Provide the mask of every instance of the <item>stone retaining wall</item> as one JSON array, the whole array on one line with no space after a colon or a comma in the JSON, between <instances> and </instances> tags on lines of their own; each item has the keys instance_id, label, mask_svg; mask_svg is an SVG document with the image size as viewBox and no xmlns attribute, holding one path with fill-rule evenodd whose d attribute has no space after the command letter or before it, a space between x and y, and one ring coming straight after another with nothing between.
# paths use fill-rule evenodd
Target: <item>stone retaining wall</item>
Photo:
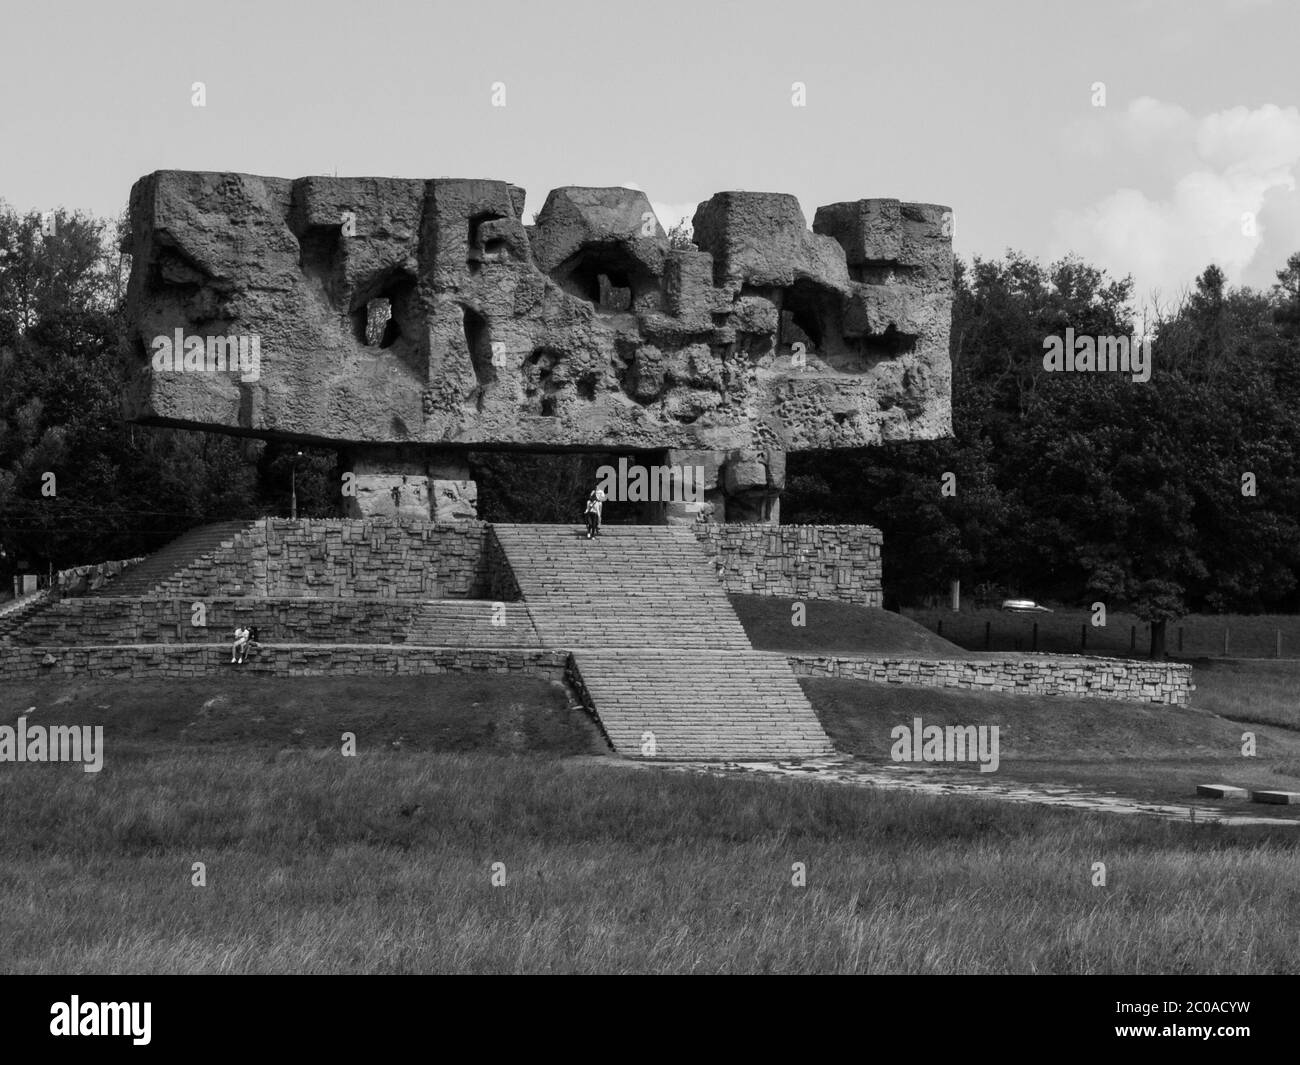
<instances>
[{"instance_id":1,"label":"stone retaining wall","mask_svg":"<svg viewBox=\"0 0 1300 1065\"><path fill-rule=\"evenodd\" d=\"M943 660L888 657L833 657L793 655L788 658L796 675L851 678L873 682L988 691L1009 694L1050 695L1186 705L1194 688L1190 664L1132 662L1127 660L1075 656L1021 657L992 660Z\"/></svg>"},{"instance_id":2,"label":"stone retaining wall","mask_svg":"<svg viewBox=\"0 0 1300 1065\"><path fill-rule=\"evenodd\" d=\"M881 561L882 533L868 525L825 525L699 524L690 527L716 565L720 579L729 593L750 594L843 601L873 607L882 606Z\"/></svg>"},{"instance_id":3,"label":"stone retaining wall","mask_svg":"<svg viewBox=\"0 0 1300 1065\"><path fill-rule=\"evenodd\" d=\"M402 642L421 604L417 602L350 598L320 599L210 598L102 598L64 599L29 620L11 636L14 642L30 646L93 645L97 644L208 643L230 636L238 625L257 626L261 641L294 643L313 642ZM206 626L192 625L194 604L204 605Z\"/></svg>"},{"instance_id":4,"label":"stone retaining wall","mask_svg":"<svg viewBox=\"0 0 1300 1065\"><path fill-rule=\"evenodd\" d=\"M7 681L48 677L142 678L151 677L174 679L234 672L272 676L349 675L423 675L449 673L488 673L538 676L563 682L568 654L564 651L430 648L372 645L340 645L315 647L263 645L242 667L231 666L229 647L172 644L151 646L50 648L0 647L0 673Z\"/></svg>"},{"instance_id":5,"label":"stone retaining wall","mask_svg":"<svg viewBox=\"0 0 1300 1065\"><path fill-rule=\"evenodd\" d=\"M482 598L488 594L487 525L469 522L447 523L376 518L372 519L264 519L236 537L234 544L201 559L158 586L157 595L196 598L223 595L407 599Z\"/></svg>"}]
</instances>

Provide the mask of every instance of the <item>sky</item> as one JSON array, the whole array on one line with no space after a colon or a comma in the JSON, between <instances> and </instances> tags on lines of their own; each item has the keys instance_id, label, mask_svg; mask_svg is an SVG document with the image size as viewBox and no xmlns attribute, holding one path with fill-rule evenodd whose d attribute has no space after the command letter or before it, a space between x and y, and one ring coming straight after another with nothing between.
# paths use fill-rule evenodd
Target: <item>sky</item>
<instances>
[{"instance_id":1,"label":"sky","mask_svg":"<svg viewBox=\"0 0 1300 1065\"><path fill-rule=\"evenodd\" d=\"M655 4L566 0L369 0L365 3L224 0L215 4L46 1L5 5L0 70L0 199L19 211L65 207L108 217L123 211L133 181L159 168L234 171L291 178L307 175L497 178L525 187L531 215L553 187L619 185L643 189L667 228L715 192L734 189L794 193L810 221L818 205L872 196L938 203L954 210L956 253L991 259L1011 248L1048 262L1072 251L1117 277L1133 274L1139 304L1176 299L1212 261L1235 283L1267 288L1289 254L1300 250L1300 3L1295 0L953 0L798 0L664 0ZM204 106L194 106L194 83L203 82Z\"/></svg>"}]
</instances>

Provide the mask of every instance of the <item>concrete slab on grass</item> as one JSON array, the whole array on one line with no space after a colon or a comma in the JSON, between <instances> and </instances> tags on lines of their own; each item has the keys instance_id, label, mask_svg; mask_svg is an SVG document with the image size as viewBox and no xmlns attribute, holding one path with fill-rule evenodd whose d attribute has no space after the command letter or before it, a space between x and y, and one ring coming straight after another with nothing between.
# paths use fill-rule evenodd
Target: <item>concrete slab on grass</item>
<instances>
[{"instance_id":1,"label":"concrete slab on grass","mask_svg":"<svg viewBox=\"0 0 1300 1065\"><path fill-rule=\"evenodd\" d=\"M1257 791L1253 792L1253 801L1257 803L1300 805L1300 792L1278 791Z\"/></svg>"},{"instance_id":2,"label":"concrete slab on grass","mask_svg":"<svg viewBox=\"0 0 1300 1065\"><path fill-rule=\"evenodd\" d=\"M1216 784L1203 784L1196 787L1196 795L1201 796L1221 799L1238 800L1245 800L1249 798L1249 793L1247 789L1235 786Z\"/></svg>"}]
</instances>

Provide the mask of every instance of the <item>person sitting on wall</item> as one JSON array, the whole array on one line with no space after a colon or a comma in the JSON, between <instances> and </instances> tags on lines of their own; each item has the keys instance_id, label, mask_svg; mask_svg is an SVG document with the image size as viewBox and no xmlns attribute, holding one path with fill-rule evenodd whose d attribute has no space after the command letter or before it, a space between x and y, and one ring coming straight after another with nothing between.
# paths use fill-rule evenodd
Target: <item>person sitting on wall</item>
<instances>
[{"instance_id":1,"label":"person sitting on wall","mask_svg":"<svg viewBox=\"0 0 1300 1065\"><path fill-rule=\"evenodd\" d=\"M232 664L243 664L246 658L251 634L249 629L241 625L234 630L234 644L232 648Z\"/></svg>"}]
</instances>

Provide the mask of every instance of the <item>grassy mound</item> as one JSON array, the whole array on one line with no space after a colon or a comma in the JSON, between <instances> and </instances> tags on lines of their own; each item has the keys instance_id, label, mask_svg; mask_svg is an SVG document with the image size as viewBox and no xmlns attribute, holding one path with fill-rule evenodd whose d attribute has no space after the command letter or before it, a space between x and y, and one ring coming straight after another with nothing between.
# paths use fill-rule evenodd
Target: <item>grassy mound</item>
<instances>
[{"instance_id":1,"label":"grassy mound","mask_svg":"<svg viewBox=\"0 0 1300 1065\"><path fill-rule=\"evenodd\" d=\"M889 611L838 602L738 594L729 597L753 646L759 650L809 654L853 654L965 659L980 657L943 639L911 619ZM797 602L805 603L805 626L792 626L792 605Z\"/></svg>"},{"instance_id":2,"label":"grassy mound","mask_svg":"<svg viewBox=\"0 0 1300 1065\"><path fill-rule=\"evenodd\" d=\"M987 780L1007 779L1041 783L1053 782L1115 792L1141 799L1184 802L1192 798L1198 783L1229 783L1256 788L1300 790L1300 734L1285 728L1246 726L1255 737L1256 757L1242 757L1243 725L1198 706L1184 708L1108 700L1029 696L879 684L832 678L800 678L800 683L837 748L873 762L889 762L892 729L920 717L924 725L999 726L1000 766ZM977 771L977 765L942 766L958 774ZM1252 805L1249 812L1270 815L1275 809Z\"/></svg>"},{"instance_id":3,"label":"grassy mound","mask_svg":"<svg viewBox=\"0 0 1300 1065\"><path fill-rule=\"evenodd\" d=\"M1265 724L1300 731L1300 704L1295 695L1300 682L1300 661L1284 660L1273 661L1262 660L1242 661L1201 660L1196 663L1195 674L1196 691L1194 701L1196 705L1237 722Z\"/></svg>"},{"instance_id":4,"label":"grassy mound","mask_svg":"<svg viewBox=\"0 0 1300 1065\"><path fill-rule=\"evenodd\" d=\"M528 676L442 674L406 677L274 677L227 675L178 680L48 680L7 683L0 690L0 723L10 724L30 706L29 724L103 725L106 761L171 746L230 744L263 748L339 748L342 732L354 732L359 750L398 749L450 752L524 753L558 756L608 751L595 725L583 711L574 709L564 686Z\"/></svg>"}]
</instances>

